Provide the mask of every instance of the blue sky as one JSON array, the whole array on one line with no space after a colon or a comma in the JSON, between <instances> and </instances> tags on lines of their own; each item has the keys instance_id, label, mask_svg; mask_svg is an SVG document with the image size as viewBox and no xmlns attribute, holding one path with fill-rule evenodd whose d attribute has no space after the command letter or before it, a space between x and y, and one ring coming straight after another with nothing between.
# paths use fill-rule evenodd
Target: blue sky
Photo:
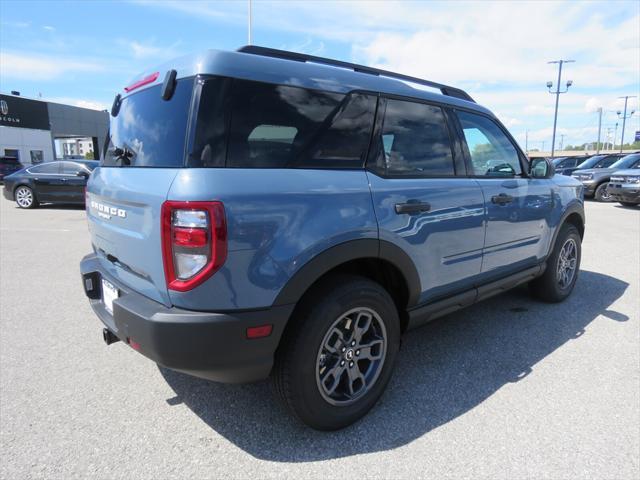
<instances>
[{"instance_id":1,"label":"blue sky","mask_svg":"<svg viewBox=\"0 0 640 480\"><path fill-rule=\"evenodd\" d=\"M554 97L546 92L546 81L556 81L557 67L545 62L559 58L576 59L576 63L567 65L562 79L575 82L567 94L561 96L557 135L564 134L564 145L596 140L598 107L604 108L603 139L610 127L612 137L623 94L640 96L640 1L575 2L489 2L275 1L253 1L253 43L377 66L462 87L499 116L524 147L527 130L530 148L550 148ZM0 0L0 91L18 90L26 96L97 108L108 108L114 96L136 73L177 56L207 48L234 49L247 43L247 1L95 1L73 2ZM625 139L629 139L640 126L640 111L627 124ZM629 108L638 111L638 99L632 99Z\"/></svg>"}]
</instances>

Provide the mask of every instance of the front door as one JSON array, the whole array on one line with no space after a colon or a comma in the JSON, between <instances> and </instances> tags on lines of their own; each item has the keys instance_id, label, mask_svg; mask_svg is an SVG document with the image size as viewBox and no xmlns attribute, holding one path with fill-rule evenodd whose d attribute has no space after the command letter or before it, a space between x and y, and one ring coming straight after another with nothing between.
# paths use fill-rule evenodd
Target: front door
<instances>
[{"instance_id":1,"label":"front door","mask_svg":"<svg viewBox=\"0 0 640 480\"><path fill-rule=\"evenodd\" d=\"M548 179L534 179L529 177L525 170L527 164L515 145L502 128L493 120L483 115L457 110L457 116L460 122L466 143L466 151L472 172L482 188L484 196L487 219L482 268L483 273L492 274L509 273L535 264L547 253L550 230L548 222L553 208L552 182Z\"/></svg>"},{"instance_id":2,"label":"front door","mask_svg":"<svg viewBox=\"0 0 640 480\"><path fill-rule=\"evenodd\" d=\"M442 107L422 103L392 99L381 99L378 110L377 124L367 169L381 240L392 242L409 254L418 271L422 288L420 303L424 303L442 296L471 287L475 276L480 275L484 232L484 203L481 189L475 179L464 177L458 166L465 168L460 149L452 148L451 137Z\"/></svg>"},{"instance_id":3,"label":"front door","mask_svg":"<svg viewBox=\"0 0 640 480\"><path fill-rule=\"evenodd\" d=\"M61 197L60 201L74 203L82 203L84 199L86 183L90 173L88 169L82 165L72 162L66 161L62 163L63 186L60 193Z\"/></svg>"}]
</instances>

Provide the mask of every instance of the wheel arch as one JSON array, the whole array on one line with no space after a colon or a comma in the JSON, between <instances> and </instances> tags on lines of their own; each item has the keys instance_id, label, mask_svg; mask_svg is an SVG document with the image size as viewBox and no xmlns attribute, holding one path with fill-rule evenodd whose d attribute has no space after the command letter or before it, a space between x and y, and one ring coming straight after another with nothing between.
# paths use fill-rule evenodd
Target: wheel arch
<instances>
[{"instance_id":1,"label":"wheel arch","mask_svg":"<svg viewBox=\"0 0 640 480\"><path fill-rule=\"evenodd\" d=\"M551 254L555 246L556 240L562 226L567 223L575 226L579 233L581 240L584 238L585 228L585 222L584 209L582 204L576 202L571 204L565 211L557 225L551 242L549 247L549 251L547 255L547 259Z\"/></svg>"},{"instance_id":2,"label":"wheel arch","mask_svg":"<svg viewBox=\"0 0 640 480\"><path fill-rule=\"evenodd\" d=\"M275 299L274 305L296 304L311 287L327 276L336 273L348 273L357 274L376 281L389 291L396 304L401 320L401 327L404 331L408 319L406 312L407 308L415 306L418 302L421 291L421 284L417 269L409 256L399 247L389 242L375 239L361 239L347 242L331 247L318 255L304 265L291 277Z\"/></svg>"}]
</instances>

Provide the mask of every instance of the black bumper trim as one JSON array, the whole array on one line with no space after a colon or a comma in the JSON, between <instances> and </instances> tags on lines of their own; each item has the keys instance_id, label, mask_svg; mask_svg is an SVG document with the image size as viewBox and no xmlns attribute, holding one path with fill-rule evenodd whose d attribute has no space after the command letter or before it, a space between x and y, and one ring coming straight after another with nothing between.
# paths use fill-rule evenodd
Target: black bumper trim
<instances>
[{"instance_id":1,"label":"black bumper trim","mask_svg":"<svg viewBox=\"0 0 640 480\"><path fill-rule=\"evenodd\" d=\"M284 305L262 310L226 313L196 312L163 305L125 287L105 275L96 256L92 254L85 257L80 264L84 287L92 308L108 329L121 340L162 366L206 379L228 383L243 383L267 378L273 365L274 354L294 305ZM119 289L120 297L113 302L113 316L105 308L100 294L95 293L100 284L99 279L103 277ZM267 324L274 325L269 337L254 339L246 339L246 328ZM87 277L92 279L93 290L87 291Z\"/></svg>"}]
</instances>

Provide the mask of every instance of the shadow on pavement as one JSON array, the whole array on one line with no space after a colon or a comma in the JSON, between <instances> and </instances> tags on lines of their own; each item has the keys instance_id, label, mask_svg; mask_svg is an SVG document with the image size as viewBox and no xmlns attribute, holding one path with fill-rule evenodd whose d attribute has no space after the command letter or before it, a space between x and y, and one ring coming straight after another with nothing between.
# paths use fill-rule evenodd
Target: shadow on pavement
<instances>
[{"instance_id":1,"label":"shadow on pavement","mask_svg":"<svg viewBox=\"0 0 640 480\"><path fill-rule=\"evenodd\" d=\"M611 276L582 270L573 295L562 304L546 304L533 301L525 288L517 289L438 320L405 336L393 377L382 399L372 411L356 424L341 431L328 433L317 432L297 423L276 401L267 382L248 385L223 385L194 378L160 367L161 373L177 395L166 401L171 405L183 403L214 430L245 451L257 458L282 462L308 462L387 450L402 446L474 408L506 384L518 382L528 375L535 375L534 365L568 342L579 338L591 322L601 315L615 327L615 323L629 320L626 316L609 308L623 294L628 284Z\"/></svg>"}]
</instances>

